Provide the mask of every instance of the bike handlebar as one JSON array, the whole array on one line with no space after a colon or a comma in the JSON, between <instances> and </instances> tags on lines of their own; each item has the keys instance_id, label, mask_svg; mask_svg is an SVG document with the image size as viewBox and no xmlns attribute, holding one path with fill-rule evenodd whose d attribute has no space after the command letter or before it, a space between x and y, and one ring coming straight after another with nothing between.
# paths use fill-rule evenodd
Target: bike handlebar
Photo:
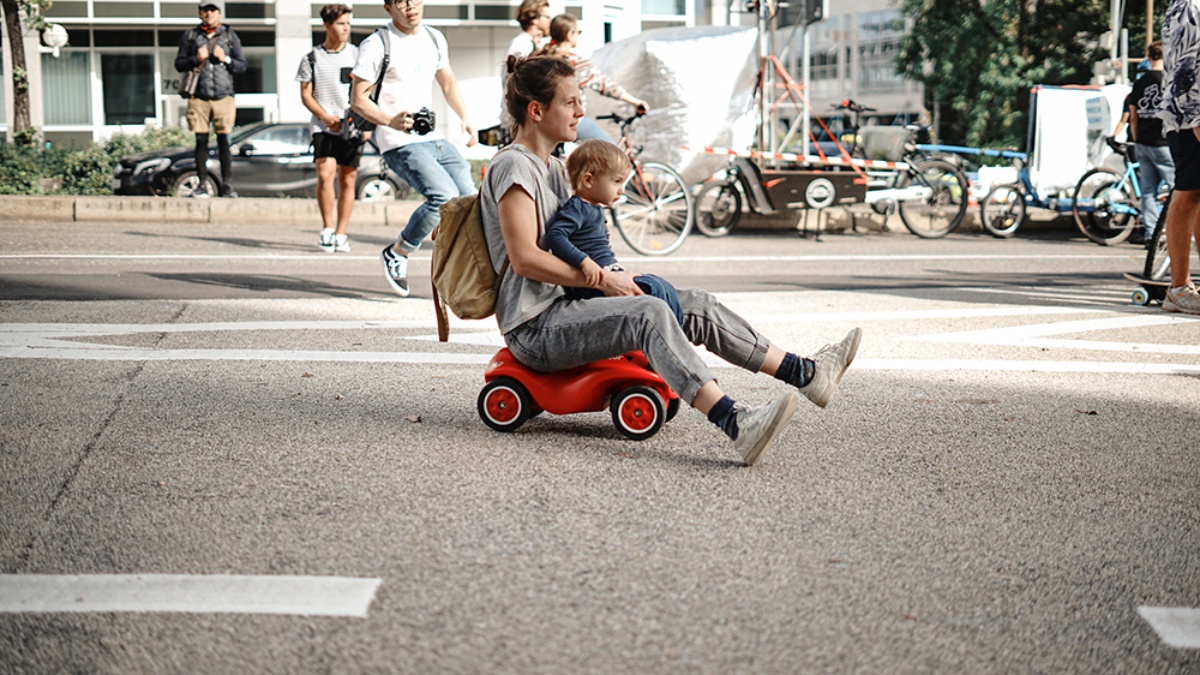
<instances>
[{"instance_id":1,"label":"bike handlebar","mask_svg":"<svg viewBox=\"0 0 1200 675\"><path fill-rule=\"evenodd\" d=\"M635 109L634 114L630 116L624 116L616 112L605 115L598 116L594 119L599 120L615 121L618 125L625 127L637 119L645 115L647 111L640 109Z\"/></svg>"},{"instance_id":2,"label":"bike handlebar","mask_svg":"<svg viewBox=\"0 0 1200 675\"><path fill-rule=\"evenodd\" d=\"M839 103L831 104L831 108L839 110L848 110L855 113L870 112L876 111L875 108L865 106L850 99L845 99Z\"/></svg>"}]
</instances>

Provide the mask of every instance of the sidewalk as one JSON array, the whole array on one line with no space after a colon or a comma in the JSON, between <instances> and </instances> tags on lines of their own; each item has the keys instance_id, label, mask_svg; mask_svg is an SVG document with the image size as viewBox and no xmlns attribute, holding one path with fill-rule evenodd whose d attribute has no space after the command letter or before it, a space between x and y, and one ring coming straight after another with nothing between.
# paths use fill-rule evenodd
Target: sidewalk
<instances>
[{"instance_id":1,"label":"sidewalk","mask_svg":"<svg viewBox=\"0 0 1200 675\"><path fill-rule=\"evenodd\" d=\"M199 223L230 222L309 223L318 209L314 199L276 198L202 199L114 196L26 196L0 195L0 215L20 221L131 222L158 222ZM862 231L908 233L897 214L886 217L875 213L866 205L830 208L821 217L822 232ZM355 205L353 221L361 225L404 227L412 213L422 202L415 200L396 200L388 202L360 202ZM789 231L802 228L805 214L804 210L786 210L773 215L745 214L736 227L748 231ZM1072 216L1047 210L1030 208L1020 232L1072 230L1075 226ZM979 221L979 208L974 205L968 208L964 222L955 230L959 233L984 233ZM816 230L816 212L808 212L808 230Z\"/></svg>"}]
</instances>

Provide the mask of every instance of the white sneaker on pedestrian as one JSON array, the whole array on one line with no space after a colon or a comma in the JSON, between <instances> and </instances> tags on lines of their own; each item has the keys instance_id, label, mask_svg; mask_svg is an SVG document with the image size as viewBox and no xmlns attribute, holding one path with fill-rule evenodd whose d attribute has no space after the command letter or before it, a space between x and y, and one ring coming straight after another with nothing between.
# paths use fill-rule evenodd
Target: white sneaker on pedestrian
<instances>
[{"instance_id":1,"label":"white sneaker on pedestrian","mask_svg":"<svg viewBox=\"0 0 1200 675\"><path fill-rule=\"evenodd\" d=\"M323 250L328 253L334 252L335 243L334 242L335 230L331 228L325 228L320 231L318 246Z\"/></svg>"},{"instance_id":2,"label":"white sneaker on pedestrian","mask_svg":"<svg viewBox=\"0 0 1200 675\"><path fill-rule=\"evenodd\" d=\"M811 357L815 365L813 379L806 385L799 388L799 392L819 407L825 407L836 392L844 373L854 359L862 337L862 328L853 328L841 342L824 347Z\"/></svg>"},{"instance_id":3,"label":"white sneaker on pedestrian","mask_svg":"<svg viewBox=\"0 0 1200 675\"><path fill-rule=\"evenodd\" d=\"M1164 310L1170 312L1177 312L1200 315L1200 294L1194 285L1177 288L1169 288L1166 293L1162 305Z\"/></svg>"},{"instance_id":4,"label":"white sneaker on pedestrian","mask_svg":"<svg viewBox=\"0 0 1200 675\"><path fill-rule=\"evenodd\" d=\"M794 413L799 401L799 395L793 391L788 391L783 395L763 406L735 410L738 428L738 436L734 443L735 449L741 454L746 465L752 467L771 446L786 427Z\"/></svg>"},{"instance_id":5,"label":"white sneaker on pedestrian","mask_svg":"<svg viewBox=\"0 0 1200 675\"><path fill-rule=\"evenodd\" d=\"M338 252L347 253L351 250L348 241L348 236L344 233L339 235L335 235L333 239L333 251Z\"/></svg>"}]
</instances>

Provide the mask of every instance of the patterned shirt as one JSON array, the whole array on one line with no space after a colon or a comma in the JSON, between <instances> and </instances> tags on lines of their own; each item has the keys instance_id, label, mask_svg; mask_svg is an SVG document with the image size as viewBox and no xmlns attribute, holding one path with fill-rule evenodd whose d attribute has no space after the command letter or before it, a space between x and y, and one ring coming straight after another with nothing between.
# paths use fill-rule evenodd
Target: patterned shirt
<instances>
[{"instance_id":1,"label":"patterned shirt","mask_svg":"<svg viewBox=\"0 0 1200 675\"><path fill-rule=\"evenodd\" d=\"M1165 132L1200 127L1200 84L1197 67L1200 62L1200 0L1174 0L1167 10L1165 15L1162 34L1164 53L1165 91L1159 113L1164 122Z\"/></svg>"},{"instance_id":2,"label":"patterned shirt","mask_svg":"<svg viewBox=\"0 0 1200 675\"><path fill-rule=\"evenodd\" d=\"M349 74L357 61L358 48L348 42L340 51L333 53L326 51L324 45L317 45L312 53L315 64L315 78L310 56L306 55L301 61L296 76L297 82L313 82L313 96L322 109L338 119L343 119L349 106ZM311 121L312 133L333 133L314 115Z\"/></svg>"}]
</instances>

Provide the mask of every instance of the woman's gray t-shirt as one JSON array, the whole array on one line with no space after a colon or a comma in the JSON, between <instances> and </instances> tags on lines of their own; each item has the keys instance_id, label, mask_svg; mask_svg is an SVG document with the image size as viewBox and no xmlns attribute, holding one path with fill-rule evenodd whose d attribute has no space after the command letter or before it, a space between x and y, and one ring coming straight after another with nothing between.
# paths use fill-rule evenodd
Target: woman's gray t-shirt
<instances>
[{"instance_id":1,"label":"woman's gray t-shirt","mask_svg":"<svg viewBox=\"0 0 1200 675\"><path fill-rule=\"evenodd\" d=\"M521 189L533 198L538 214L538 246L546 250L544 239L546 225L571 194L563 162L556 158L550 158L549 166L522 145L510 145L496 155L487 168L481 192L481 212L492 265L497 272L501 270L507 257L507 253L500 230L497 201L512 189ZM496 303L496 316L501 334L507 333L544 312L564 292L560 286L533 280L515 274L510 267L503 275Z\"/></svg>"}]
</instances>

